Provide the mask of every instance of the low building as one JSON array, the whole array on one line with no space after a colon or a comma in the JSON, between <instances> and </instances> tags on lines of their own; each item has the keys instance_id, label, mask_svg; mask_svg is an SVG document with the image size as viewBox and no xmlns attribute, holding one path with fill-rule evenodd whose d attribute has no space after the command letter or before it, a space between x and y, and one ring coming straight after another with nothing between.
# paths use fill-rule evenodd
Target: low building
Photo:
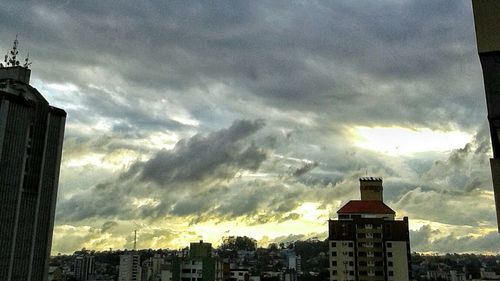
<instances>
[{"instance_id":1,"label":"low building","mask_svg":"<svg viewBox=\"0 0 500 281\"><path fill-rule=\"evenodd\" d=\"M172 281L228 281L223 279L224 264L219 258L212 256L212 244L201 241L198 243L191 243L188 257L173 257L172 261L171 274ZM170 274L162 271L162 275L168 276Z\"/></svg>"}]
</instances>

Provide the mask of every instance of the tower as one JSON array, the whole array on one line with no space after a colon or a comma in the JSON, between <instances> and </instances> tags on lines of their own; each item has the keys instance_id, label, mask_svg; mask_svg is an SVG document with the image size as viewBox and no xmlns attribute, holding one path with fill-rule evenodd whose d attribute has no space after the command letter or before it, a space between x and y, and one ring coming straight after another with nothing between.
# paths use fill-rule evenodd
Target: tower
<instances>
[{"instance_id":1,"label":"tower","mask_svg":"<svg viewBox=\"0 0 500 281\"><path fill-rule=\"evenodd\" d=\"M490 159L490 163L492 175L494 195L496 204L497 220L498 228L500 232L500 35L500 23L498 19L500 18L500 2L493 0L473 0L473 6L477 43L477 47L482 68L484 81L488 116L493 153L493 158Z\"/></svg>"},{"instance_id":2,"label":"tower","mask_svg":"<svg viewBox=\"0 0 500 281\"><path fill-rule=\"evenodd\" d=\"M365 177L360 179L361 200L351 200L337 211L338 220L329 220L329 233L330 281L410 281L410 251L408 218L404 216L403 220L395 220L395 212L383 202L382 197L383 186L381 178Z\"/></svg>"},{"instance_id":3,"label":"tower","mask_svg":"<svg viewBox=\"0 0 500 281\"><path fill-rule=\"evenodd\" d=\"M31 72L27 61L22 67L17 58L17 38L11 52L5 58L5 64L0 64L0 226L0 276L7 281L31 281L46 280L49 256L51 248L54 217L66 113L62 110L51 106L39 92L29 84Z\"/></svg>"}]
</instances>

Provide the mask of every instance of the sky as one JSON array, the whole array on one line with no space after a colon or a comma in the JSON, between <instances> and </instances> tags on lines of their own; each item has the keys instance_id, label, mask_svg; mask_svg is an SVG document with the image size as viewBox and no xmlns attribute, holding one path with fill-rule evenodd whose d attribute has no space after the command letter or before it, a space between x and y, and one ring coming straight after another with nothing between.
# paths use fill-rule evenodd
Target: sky
<instances>
[{"instance_id":1,"label":"sky","mask_svg":"<svg viewBox=\"0 0 500 281\"><path fill-rule=\"evenodd\" d=\"M137 248L180 248L200 239L219 245L223 236L246 235L255 238L261 247L273 242L327 237L327 219L336 219L336 211L349 200L359 199L359 176L384 177L384 201L397 212L397 217L409 216L412 252L500 253L500 237L497 230L489 162L491 151L481 70L476 48L470 0L290 1L173 1L32 1L4 0L0 5L0 50L8 51L18 33L21 57L29 53L32 64L31 82L53 105L67 110L67 118L52 253L69 253L82 248L99 250L132 248L135 228L138 236Z\"/></svg>"}]
</instances>

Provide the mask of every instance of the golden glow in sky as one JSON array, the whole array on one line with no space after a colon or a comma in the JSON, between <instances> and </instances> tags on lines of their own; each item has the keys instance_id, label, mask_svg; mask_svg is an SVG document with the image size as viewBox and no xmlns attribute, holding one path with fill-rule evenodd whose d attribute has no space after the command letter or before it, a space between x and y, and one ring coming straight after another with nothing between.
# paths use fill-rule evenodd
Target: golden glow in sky
<instances>
[{"instance_id":1,"label":"golden glow in sky","mask_svg":"<svg viewBox=\"0 0 500 281\"><path fill-rule=\"evenodd\" d=\"M426 128L417 128L413 129L400 127L372 127L356 126L350 130L354 138L354 145L361 148L378 152L394 155L402 155L423 152L439 152L450 151L453 149L462 148L473 138L470 134L460 131L439 131Z\"/></svg>"}]
</instances>

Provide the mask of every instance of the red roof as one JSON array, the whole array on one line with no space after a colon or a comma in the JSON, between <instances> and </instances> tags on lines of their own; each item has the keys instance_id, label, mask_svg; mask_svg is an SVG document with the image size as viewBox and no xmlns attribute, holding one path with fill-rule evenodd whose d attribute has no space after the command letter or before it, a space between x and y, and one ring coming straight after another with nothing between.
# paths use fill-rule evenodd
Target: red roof
<instances>
[{"instance_id":1,"label":"red roof","mask_svg":"<svg viewBox=\"0 0 500 281\"><path fill-rule=\"evenodd\" d=\"M345 205L336 212L339 214L395 214L395 211L394 211L384 203L382 201L374 200L351 200Z\"/></svg>"}]
</instances>

